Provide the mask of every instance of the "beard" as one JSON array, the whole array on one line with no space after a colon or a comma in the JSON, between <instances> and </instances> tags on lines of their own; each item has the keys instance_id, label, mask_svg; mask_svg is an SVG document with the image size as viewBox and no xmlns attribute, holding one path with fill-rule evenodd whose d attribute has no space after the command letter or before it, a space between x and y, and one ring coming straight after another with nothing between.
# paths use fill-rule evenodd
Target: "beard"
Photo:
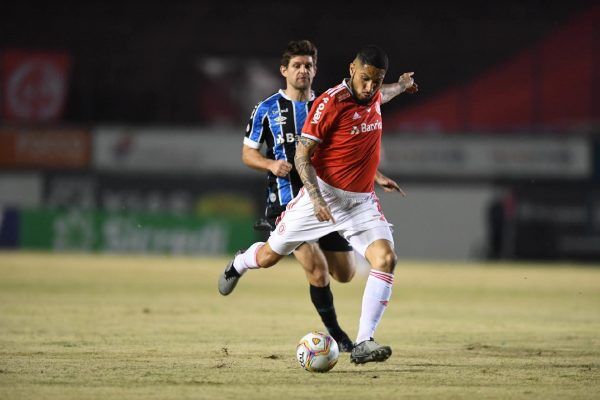
<instances>
[{"instance_id":1,"label":"beard","mask_svg":"<svg viewBox=\"0 0 600 400\"><path fill-rule=\"evenodd\" d=\"M350 87L352 90L352 96L356 102L360 105L367 105L372 99L375 93L372 95L366 98L361 98L356 94L358 93L355 87L354 82L354 75L351 75L350 80Z\"/></svg>"},{"instance_id":2,"label":"beard","mask_svg":"<svg viewBox=\"0 0 600 400\"><path fill-rule=\"evenodd\" d=\"M294 83L292 85L293 88L297 90L305 90L311 87L311 80L307 78L308 79L296 79Z\"/></svg>"}]
</instances>

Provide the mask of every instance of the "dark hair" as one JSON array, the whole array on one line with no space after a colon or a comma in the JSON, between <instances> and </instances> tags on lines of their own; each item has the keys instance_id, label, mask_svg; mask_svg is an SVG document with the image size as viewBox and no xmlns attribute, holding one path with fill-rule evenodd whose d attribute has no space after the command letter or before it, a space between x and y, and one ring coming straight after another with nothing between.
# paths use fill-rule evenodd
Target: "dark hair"
<instances>
[{"instance_id":1,"label":"dark hair","mask_svg":"<svg viewBox=\"0 0 600 400\"><path fill-rule=\"evenodd\" d=\"M386 53L379 47L374 45L366 45L358 52L356 58L362 62L363 64L372 66L376 68L386 70L387 72L388 66L388 57Z\"/></svg>"},{"instance_id":2,"label":"dark hair","mask_svg":"<svg viewBox=\"0 0 600 400\"><path fill-rule=\"evenodd\" d=\"M287 67L289 63L291 58L295 56L312 56L315 66L317 62L317 48L313 43L308 40L300 40L298 41L293 41L289 42L282 56L281 61L281 66Z\"/></svg>"}]
</instances>

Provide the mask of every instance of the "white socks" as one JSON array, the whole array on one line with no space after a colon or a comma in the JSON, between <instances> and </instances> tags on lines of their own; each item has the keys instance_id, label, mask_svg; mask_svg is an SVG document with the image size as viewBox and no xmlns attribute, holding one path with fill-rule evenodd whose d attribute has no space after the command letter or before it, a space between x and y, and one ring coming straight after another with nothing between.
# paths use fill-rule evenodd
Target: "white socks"
<instances>
[{"instance_id":1,"label":"white socks","mask_svg":"<svg viewBox=\"0 0 600 400\"><path fill-rule=\"evenodd\" d=\"M264 245L264 242L257 242L250 246L245 252L241 254L236 256L233 263L233 266L241 276L249 269L254 269L259 268L256 259L256 253L261 246Z\"/></svg>"},{"instance_id":2,"label":"white socks","mask_svg":"<svg viewBox=\"0 0 600 400\"><path fill-rule=\"evenodd\" d=\"M359 325L359 329L356 342L357 344L369 339L374 336L375 329L380 321L389 301L391 295L394 276L393 274L383 272L371 269L364 291L362 303L362 310Z\"/></svg>"}]
</instances>

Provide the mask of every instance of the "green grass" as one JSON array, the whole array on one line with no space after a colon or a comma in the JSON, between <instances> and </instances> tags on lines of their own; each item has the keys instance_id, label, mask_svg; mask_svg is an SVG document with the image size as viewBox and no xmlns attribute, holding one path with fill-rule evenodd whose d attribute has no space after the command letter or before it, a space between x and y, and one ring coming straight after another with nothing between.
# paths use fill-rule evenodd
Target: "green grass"
<instances>
[{"instance_id":1,"label":"green grass","mask_svg":"<svg viewBox=\"0 0 600 400\"><path fill-rule=\"evenodd\" d=\"M0 399L39 398L68 399L166 399L202 398L209 399L303 399L478 398L598 398L600 394L600 268L559 265L504 265L401 262L398 266L393 296L377 334L378 341L392 346L395 354L385 363L354 366L345 353L331 373L315 375L301 370L295 359L295 343L310 330L323 329L308 297L308 287L300 267L291 259L267 271L250 271L232 295L224 298L217 294L216 281L227 259L209 259L0 253ZM365 277L357 276L351 284L333 286L340 322L353 337L356 332Z\"/></svg>"}]
</instances>

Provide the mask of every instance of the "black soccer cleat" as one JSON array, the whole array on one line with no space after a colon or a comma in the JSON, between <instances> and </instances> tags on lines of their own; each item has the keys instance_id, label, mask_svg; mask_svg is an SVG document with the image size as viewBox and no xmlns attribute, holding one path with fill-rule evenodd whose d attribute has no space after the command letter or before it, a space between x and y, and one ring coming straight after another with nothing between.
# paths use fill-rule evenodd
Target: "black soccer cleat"
<instances>
[{"instance_id":1,"label":"black soccer cleat","mask_svg":"<svg viewBox=\"0 0 600 400\"><path fill-rule=\"evenodd\" d=\"M364 341L358 344L352 349L350 357L352 363L361 364L371 362L381 362L387 360L391 356L392 352L391 348L388 346L382 346L377 343L371 338L370 340Z\"/></svg>"}]
</instances>

